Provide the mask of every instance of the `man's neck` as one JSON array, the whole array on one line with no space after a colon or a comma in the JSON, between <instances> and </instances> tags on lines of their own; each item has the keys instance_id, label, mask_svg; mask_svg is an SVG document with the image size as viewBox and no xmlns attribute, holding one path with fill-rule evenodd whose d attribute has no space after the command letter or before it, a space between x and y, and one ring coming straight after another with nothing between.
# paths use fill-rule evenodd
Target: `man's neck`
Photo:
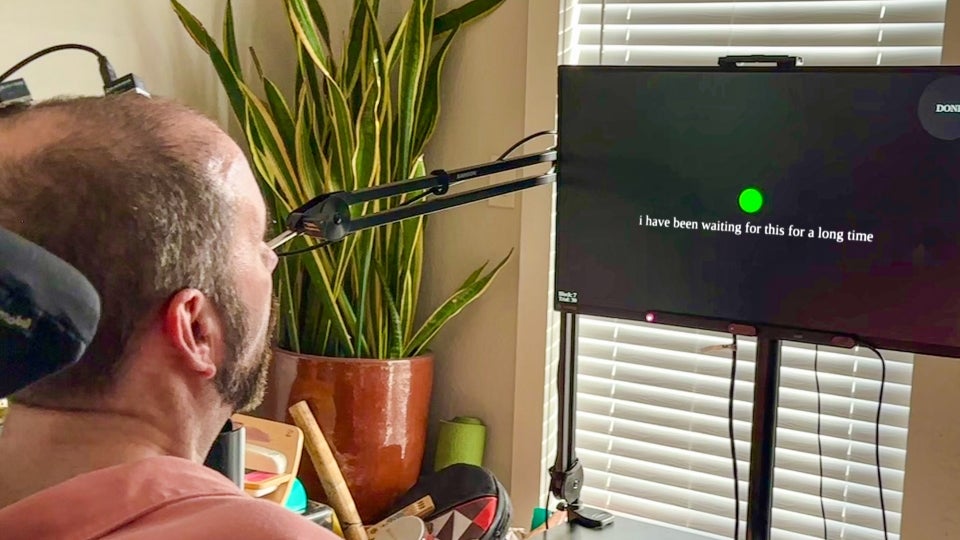
<instances>
[{"instance_id":1,"label":"man's neck","mask_svg":"<svg viewBox=\"0 0 960 540\"><path fill-rule=\"evenodd\" d=\"M150 419L131 414L116 412L64 411L28 407L14 404L9 412L0 441L0 485L5 486L0 492L0 508L76 476L103 468L129 463L156 456L175 456L202 463L213 436L206 433L209 429L185 426L163 426Z\"/></svg>"}]
</instances>

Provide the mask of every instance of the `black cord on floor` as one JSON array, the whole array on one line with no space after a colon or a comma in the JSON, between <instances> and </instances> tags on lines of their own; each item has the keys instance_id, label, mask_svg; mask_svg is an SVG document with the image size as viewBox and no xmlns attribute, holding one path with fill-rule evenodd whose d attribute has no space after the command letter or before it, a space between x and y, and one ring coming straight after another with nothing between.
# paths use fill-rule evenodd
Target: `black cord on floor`
<instances>
[{"instance_id":1,"label":"black cord on floor","mask_svg":"<svg viewBox=\"0 0 960 540\"><path fill-rule=\"evenodd\" d=\"M735 391L737 360L737 335L733 334L733 340L731 356L731 365L730 388L728 408L728 415L729 431L733 472L735 507L734 540L739 540L739 535L740 512L739 501L739 485L738 464L736 448L736 440L734 426L734 413Z\"/></svg>"},{"instance_id":2,"label":"black cord on floor","mask_svg":"<svg viewBox=\"0 0 960 540\"><path fill-rule=\"evenodd\" d=\"M819 466L819 495L822 521L823 523L823 538L828 540L828 531L824 500L823 455L821 436L821 417L822 413L821 402L821 389L820 385L818 364L819 350L819 345L815 345L814 366L814 370L817 399L817 439Z\"/></svg>"},{"instance_id":3,"label":"black cord on floor","mask_svg":"<svg viewBox=\"0 0 960 540\"><path fill-rule=\"evenodd\" d=\"M877 471L877 477L881 512L883 525L884 539L888 540L888 530L884 498L882 478L882 469L880 461L880 425L884 391L886 380L886 363L884 357L878 349L868 344L860 343L877 355L881 363L881 381L878 398L875 428L875 456Z\"/></svg>"}]
</instances>

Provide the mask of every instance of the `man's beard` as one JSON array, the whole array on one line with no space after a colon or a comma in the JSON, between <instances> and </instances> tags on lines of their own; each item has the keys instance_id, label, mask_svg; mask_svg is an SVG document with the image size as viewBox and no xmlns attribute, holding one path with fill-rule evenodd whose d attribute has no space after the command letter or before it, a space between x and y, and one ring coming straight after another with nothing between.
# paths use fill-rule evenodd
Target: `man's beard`
<instances>
[{"instance_id":1,"label":"man's beard","mask_svg":"<svg viewBox=\"0 0 960 540\"><path fill-rule=\"evenodd\" d=\"M263 400L267 387L269 368L272 359L273 343L278 316L278 307L275 301L271 307L268 326L263 336L251 336L243 306L238 297L231 291L222 295L220 304L226 330L226 357L221 368L214 377L214 383L224 402L230 406L233 411L242 413L254 410ZM252 350L255 346L261 350Z\"/></svg>"}]
</instances>

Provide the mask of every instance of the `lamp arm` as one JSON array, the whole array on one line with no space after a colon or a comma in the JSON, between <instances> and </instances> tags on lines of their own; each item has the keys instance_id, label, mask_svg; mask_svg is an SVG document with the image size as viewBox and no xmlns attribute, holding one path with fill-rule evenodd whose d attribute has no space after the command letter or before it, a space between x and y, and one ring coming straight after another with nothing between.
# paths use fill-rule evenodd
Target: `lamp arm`
<instances>
[{"instance_id":1,"label":"lamp arm","mask_svg":"<svg viewBox=\"0 0 960 540\"><path fill-rule=\"evenodd\" d=\"M273 250L300 235L315 237L323 243L335 243L354 233L392 223L437 212L554 182L556 178L553 166L546 174L528 177L443 197L453 185L491 175L544 163L556 164L557 150L548 150L543 152L481 164L452 171L437 170L424 177L390 183L350 192L340 191L321 195L312 199L290 213L285 222L286 230L268 243ZM355 216L350 208L355 205L414 193L421 197L429 194L439 196L422 202L402 204L382 211Z\"/></svg>"}]
</instances>

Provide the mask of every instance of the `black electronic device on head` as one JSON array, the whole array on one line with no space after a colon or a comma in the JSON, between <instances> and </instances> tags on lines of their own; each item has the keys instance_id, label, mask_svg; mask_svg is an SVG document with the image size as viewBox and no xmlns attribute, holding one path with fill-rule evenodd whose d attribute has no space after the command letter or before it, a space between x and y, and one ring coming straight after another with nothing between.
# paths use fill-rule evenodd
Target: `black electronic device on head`
<instances>
[{"instance_id":1,"label":"black electronic device on head","mask_svg":"<svg viewBox=\"0 0 960 540\"><path fill-rule=\"evenodd\" d=\"M45 56L56 52L68 50L79 50L95 55L98 62L98 69L103 85L105 95L118 94L133 92L146 97L150 95L141 79L132 73L123 76L118 78L113 67L105 55L93 48L82 44L67 43L48 47L27 57L0 74L0 108L15 105L28 105L33 101L24 79L11 79L12 75L29 64Z\"/></svg>"},{"instance_id":2,"label":"black electronic device on head","mask_svg":"<svg viewBox=\"0 0 960 540\"><path fill-rule=\"evenodd\" d=\"M76 268L37 245L0 227L0 397L4 397L76 362L81 356L94 337L100 317L100 298L94 287Z\"/></svg>"}]
</instances>

